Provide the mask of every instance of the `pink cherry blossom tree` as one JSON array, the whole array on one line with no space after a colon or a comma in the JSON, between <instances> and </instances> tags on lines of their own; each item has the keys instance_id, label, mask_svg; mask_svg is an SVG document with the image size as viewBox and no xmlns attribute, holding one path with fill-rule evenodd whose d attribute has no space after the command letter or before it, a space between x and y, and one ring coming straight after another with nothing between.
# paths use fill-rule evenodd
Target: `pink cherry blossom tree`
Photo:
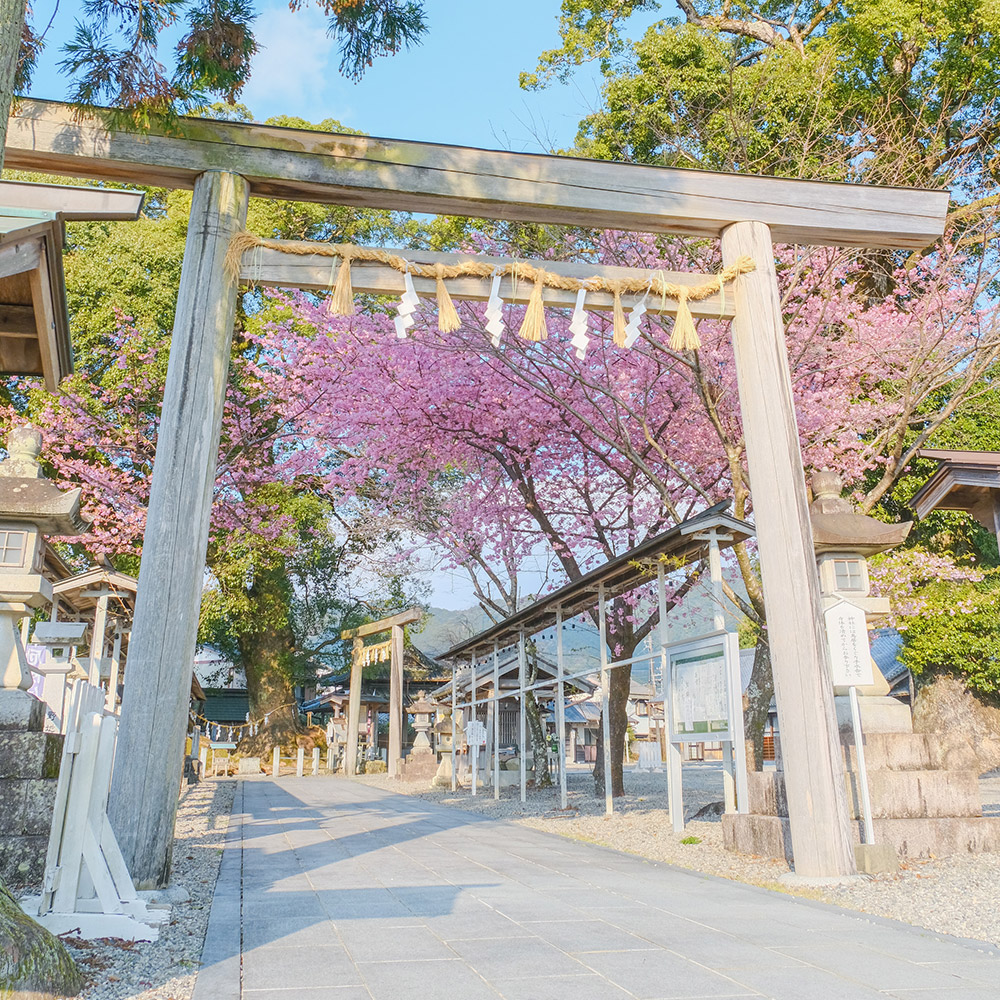
<instances>
[{"instance_id":1,"label":"pink cherry blossom tree","mask_svg":"<svg viewBox=\"0 0 1000 1000\"><path fill-rule=\"evenodd\" d=\"M547 342L533 345L510 333L497 350L490 345L480 306L462 306L463 327L452 335L436 331L431 313L401 342L384 313L335 318L308 296L281 299L278 314L261 331L261 379L303 407L301 433L349 456L331 473L332 488L346 496L370 496L377 482L378 514L446 547L454 562L470 571L485 607L506 615L526 596L519 592L517 567L542 542L565 579L576 580L587 570L719 499L732 498L738 518L752 513L728 325L702 321L700 351L679 354L668 347L669 322L648 314L641 343L628 352L612 347L605 320L593 317L595 339L582 362L568 346L567 316L551 312ZM873 303L858 289L859 270L848 257L828 251L785 250L779 262L803 454L808 468L836 468L853 484L862 507L869 510L887 493L920 446L981 383L1000 346L995 305L984 293L991 277L945 247L933 258L901 265L892 275L893 294ZM602 261L654 268L672 267L691 251L682 244L606 233L598 254ZM657 622L641 600L617 601L610 619L614 654L628 657ZM730 594L766 637L763 597L752 551L740 546L736 554L747 598ZM749 729L759 735L772 691L765 642L761 643L747 710ZM629 675L615 670L612 692L613 788L618 794ZM711 247L701 254L701 269L717 264ZM509 326L516 330L520 311L510 309Z\"/></svg>"}]
</instances>

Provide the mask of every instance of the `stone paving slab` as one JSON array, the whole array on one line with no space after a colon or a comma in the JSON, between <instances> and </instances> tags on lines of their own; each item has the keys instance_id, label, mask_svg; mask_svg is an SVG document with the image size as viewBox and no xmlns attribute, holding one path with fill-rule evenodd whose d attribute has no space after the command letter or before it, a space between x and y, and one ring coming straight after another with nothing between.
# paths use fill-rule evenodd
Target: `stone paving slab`
<instances>
[{"instance_id":1,"label":"stone paving slab","mask_svg":"<svg viewBox=\"0 0 1000 1000\"><path fill-rule=\"evenodd\" d=\"M996 1000L1000 995L1000 949L696 873L332 777L243 780L239 784L194 1000L501 1000L717 1000L753 997L774 1000Z\"/></svg>"}]
</instances>

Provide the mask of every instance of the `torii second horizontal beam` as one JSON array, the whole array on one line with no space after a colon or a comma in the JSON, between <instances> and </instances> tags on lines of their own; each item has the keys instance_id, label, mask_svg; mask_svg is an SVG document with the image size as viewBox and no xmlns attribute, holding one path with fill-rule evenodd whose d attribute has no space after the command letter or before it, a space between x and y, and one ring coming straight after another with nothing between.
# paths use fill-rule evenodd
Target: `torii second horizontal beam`
<instances>
[{"instance_id":1,"label":"torii second horizontal beam","mask_svg":"<svg viewBox=\"0 0 1000 1000\"><path fill-rule=\"evenodd\" d=\"M245 177L254 196L385 209L715 238L733 222L755 221L768 225L775 242L879 248L922 248L941 236L949 199L948 191L881 187L711 172L472 148L186 117L169 129L153 123L146 132L108 131L101 119L60 103L25 99L10 120L6 143L6 167L72 176L121 180L143 185L189 188L206 171L225 171Z\"/></svg>"},{"instance_id":2,"label":"torii second horizontal beam","mask_svg":"<svg viewBox=\"0 0 1000 1000\"><path fill-rule=\"evenodd\" d=\"M331 288L341 258L317 254L290 253L267 247L257 247L244 252L241 279L264 286L321 290ZM667 282L694 287L704 283L711 275L686 272L660 272L620 267L546 261L544 266L547 271L581 280L596 276L612 279L647 279L655 273ZM403 291L403 275L388 265L355 259L351 265L352 288L357 293L399 296ZM687 301L692 315L697 318L733 319L735 306L734 296L714 294L700 301ZM489 295L489 279L457 277L448 279L447 286L451 297L458 299L485 301ZM471 259L469 255L418 250L390 250L413 263L425 265L440 263L448 265ZM534 284L503 278L500 295L508 303L527 303ZM577 292L545 286L542 299L546 306L574 307ZM586 301L587 310L612 310L614 296L605 292L589 292ZM676 312L677 301L667 298L661 304L659 295L651 294L647 302L649 312ZM429 298L435 294L435 280L415 277L414 286L418 294ZM476 262L498 265L509 263L507 259L475 256ZM303 248L310 244L294 241L281 241L290 247ZM639 296L628 294L628 301Z\"/></svg>"}]
</instances>

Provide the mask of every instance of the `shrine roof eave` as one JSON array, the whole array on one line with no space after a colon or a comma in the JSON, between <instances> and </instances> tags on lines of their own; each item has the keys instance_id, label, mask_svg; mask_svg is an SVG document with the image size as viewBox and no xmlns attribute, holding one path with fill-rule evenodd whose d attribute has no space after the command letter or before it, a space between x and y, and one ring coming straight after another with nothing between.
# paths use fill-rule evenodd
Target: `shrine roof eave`
<instances>
[{"instance_id":1,"label":"shrine roof eave","mask_svg":"<svg viewBox=\"0 0 1000 1000\"><path fill-rule=\"evenodd\" d=\"M138 582L136 578L112 569L101 567L94 567L53 584L53 594L69 594L93 587L107 586L111 591L124 591L134 595L137 591Z\"/></svg>"},{"instance_id":2,"label":"shrine roof eave","mask_svg":"<svg viewBox=\"0 0 1000 1000\"><path fill-rule=\"evenodd\" d=\"M477 688L491 686L494 675L492 653L488 653L485 657L477 663L475 671L475 683ZM505 690L503 682L516 675L518 670L518 659L516 653L512 655L508 652L497 665L501 683L501 691ZM558 679L558 667L550 660L540 655L536 659L541 682L548 679L555 685ZM581 691L590 693L597 689L596 679L585 677L576 677L565 684ZM436 701L446 701L451 698L452 679L428 692L428 697ZM464 670L457 675L457 691L459 696L464 696L471 691L472 683L472 675L470 671ZM511 690L517 691L516 679ZM593 672L596 676L596 665Z\"/></svg>"},{"instance_id":3,"label":"shrine roof eave","mask_svg":"<svg viewBox=\"0 0 1000 1000\"><path fill-rule=\"evenodd\" d=\"M968 511L982 521L980 508L985 504L990 507L990 491L1000 490L1000 452L935 450L919 450L918 457L938 461L938 467L930 478L911 499L909 506L921 518L938 508ZM992 524L984 522L992 530Z\"/></svg>"},{"instance_id":4,"label":"shrine roof eave","mask_svg":"<svg viewBox=\"0 0 1000 1000\"><path fill-rule=\"evenodd\" d=\"M719 542L720 548L726 548L753 537L754 526L724 513L730 502L724 501L660 534L647 539L639 545L589 572L580 579L546 595L502 621L451 648L439 656L438 660L451 660L470 656L475 653L514 645L522 634L528 636L554 626L559 608L565 621L596 606L599 585L604 585L606 598L610 600L651 582L657 565L664 559L679 567L708 556L709 542L697 536L714 528L729 537Z\"/></svg>"}]
</instances>

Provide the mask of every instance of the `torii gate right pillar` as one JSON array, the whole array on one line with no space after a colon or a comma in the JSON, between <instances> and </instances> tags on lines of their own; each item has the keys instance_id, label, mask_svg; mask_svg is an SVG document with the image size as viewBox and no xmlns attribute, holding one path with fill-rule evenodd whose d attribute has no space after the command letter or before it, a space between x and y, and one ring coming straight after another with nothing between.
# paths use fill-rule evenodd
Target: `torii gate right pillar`
<instances>
[{"instance_id":1,"label":"torii gate right pillar","mask_svg":"<svg viewBox=\"0 0 1000 1000\"><path fill-rule=\"evenodd\" d=\"M735 286L736 311L732 329L742 418L751 485L780 732L795 871L798 875L829 877L856 872L848 824L844 778L822 622L819 589L770 229L760 222L738 222L727 227L722 234L723 263L727 266L746 253L756 262L756 270L737 279Z\"/></svg>"}]
</instances>

